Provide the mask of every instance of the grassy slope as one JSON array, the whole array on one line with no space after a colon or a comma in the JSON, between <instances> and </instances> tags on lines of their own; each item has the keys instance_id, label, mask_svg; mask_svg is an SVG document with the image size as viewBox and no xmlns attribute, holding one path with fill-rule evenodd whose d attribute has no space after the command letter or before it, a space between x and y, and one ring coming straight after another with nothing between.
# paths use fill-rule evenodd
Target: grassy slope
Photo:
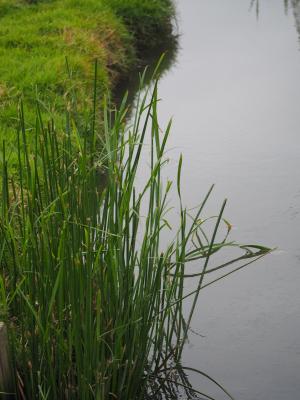
<instances>
[{"instance_id":1,"label":"grassy slope","mask_svg":"<svg viewBox=\"0 0 300 400\"><path fill-rule=\"evenodd\" d=\"M35 109L34 105L37 94L46 109L57 115L65 104L65 96L70 88L75 86L80 99L88 100L87 93L91 92L89 84L93 71L93 61L96 57L99 61L98 78L100 94L114 86L120 75L126 73L137 61L137 54L142 45L154 46L160 38L170 30L170 17L172 9L170 0L59 0L30 2L23 0L0 0L0 139L9 140L14 130L16 116L17 100L22 96L26 98L26 110L27 120L34 123ZM72 80L68 79L66 68L66 56L72 71Z\"/></svg>"}]
</instances>

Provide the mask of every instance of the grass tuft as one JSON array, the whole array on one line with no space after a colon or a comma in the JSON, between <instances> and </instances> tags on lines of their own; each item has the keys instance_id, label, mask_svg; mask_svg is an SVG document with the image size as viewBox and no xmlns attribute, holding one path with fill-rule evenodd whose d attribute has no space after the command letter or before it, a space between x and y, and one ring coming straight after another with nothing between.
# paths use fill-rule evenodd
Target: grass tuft
<instances>
[{"instance_id":1,"label":"grass tuft","mask_svg":"<svg viewBox=\"0 0 300 400\"><path fill-rule=\"evenodd\" d=\"M170 229L172 223L168 219L168 200L172 182L163 183L162 170L165 163L165 151L171 128L171 123L164 132L160 131L157 115L158 96L156 84L149 100L148 93L139 96L133 126L126 128L127 105L125 97L118 111L110 109L109 102L104 105L104 134L102 150L99 154L97 131L93 122L98 108L95 82L94 105L90 117L90 128L80 131L69 110L66 114L66 126L61 144L53 120L46 124L37 106L35 131L27 130L22 102L19 108L19 127L17 135L17 175L10 176L5 143L2 149L2 182L0 220L1 316L9 328L15 375L15 391L18 399L81 399L153 399L174 398L174 386L182 388L190 399L196 393L212 398L190 387L179 362L200 291L220 276L209 281L205 278L233 264L240 268L267 253L270 249L260 246L244 246L228 240L230 226L223 216L226 201L221 207L218 216L207 220L203 214L211 189L193 215L182 204L180 187L182 158L179 163L176 183L180 204L179 212L180 220L174 238L164 246L161 241L162 232ZM141 156L145 140L150 143L150 172L143 187L138 189L136 183L137 172L143 167ZM228 248L243 254L219 265L213 264L215 255ZM193 277L197 282L196 288L189 293L184 285L189 276L189 265L197 261L198 268ZM28 135L34 135L34 152L28 151ZM192 307L187 311L184 302L189 297ZM216 383L207 375L199 371L202 375ZM207 222L213 223L207 230Z\"/></svg>"}]
</instances>

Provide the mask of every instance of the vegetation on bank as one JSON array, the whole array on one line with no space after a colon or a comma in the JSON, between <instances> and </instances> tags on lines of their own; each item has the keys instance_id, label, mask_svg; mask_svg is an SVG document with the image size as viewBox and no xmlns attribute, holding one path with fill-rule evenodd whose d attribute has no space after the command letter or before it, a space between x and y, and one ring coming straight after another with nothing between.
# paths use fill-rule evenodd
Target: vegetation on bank
<instances>
[{"instance_id":1,"label":"vegetation on bank","mask_svg":"<svg viewBox=\"0 0 300 400\"><path fill-rule=\"evenodd\" d=\"M76 89L78 102L77 106L86 109L86 103L91 103L89 83L93 74L93 60L98 59L98 96L103 99L103 94L115 87L119 79L138 64L141 50L157 46L173 32L171 22L174 12L171 0L0 0L0 138L8 140L13 136L16 123L17 104L21 97L27 99L24 103L27 127L34 126L36 101L38 99L42 114L51 112L55 116L57 125L70 93ZM68 61L68 68L66 64L66 56Z\"/></svg>"},{"instance_id":2,"label":"vegetation on bank","mask_svg":"<svg viewBox=\"0 0 300 400\"><path fill-rule=\"evenodd\" d=\"M213 283L252 262L269 251L265 246L241 245L227 239L232 226L223 218L225 201L216 217L206 218L204 212L211 190L200 204L197 210L187 210L183 204L181 194L181 179L182 159L179 163L176 182L163 183L162 170L167 160L165 152L171 124L163 131L159 126L157 115L158 96L156 85L151 95L139 96L132 126L126 127L127 104L125 99L118 112L110 111L109 106L104 106L104 133L102 150L97 145L97 133L93 122L90 129L79 131L70 110L66 111L67 125L61 146L54 122L45 123L37 110L36 125L33 132L27 131L22 106L20 110L17 139L18 171L13 177L8 169L5 144L2 150L2 181L0 219L0 319L6 322L9 329L14 366L13 390L19 400L47 400L167 399L177 398L175 388L183 388L187 398L194 398L197 393L203 398L212 398L189 385L184 374L185 367L177 366L189 332L190 323L201 291ZM179 227L174 227L169 219L169 194L173 183L179 199ZM145 142L150 152L148 176L141 156ZM36 145L34 154L28 153L28 135L34 135ZM189 294L185 287L185 282L191 276L196 286ZM142 167L145 186L137 185L137 176ZM161 237L168 230L172 239L167 243L162 243ZM95 102L90 120L94 122L99 109ZM190 312L183 302L190 298ZM99 173L105 171L105 186ZM198 373L218 384L203 372ZM197 269L189 269L197 261ZM222 262L218 256L224 250Z\"/></svg>"},{"instance_id":3,"label":"vegetation on bank","mask_svg":"<svg viewBox=\"0 0 300 400\"><path fill-rule=\"evenodd\" d=\"M128 127L126 123L131 104L125 97L116 112L104 95L111 91L122 75L132 69L138 59L141 49L159 47L161 39L171 34L172 5L170 0L40 0L0 0L0 58L5 61L0 65L0 136L5 139L0 154L1 177L0 204L0 320L5 322L9 332L14 374L11 391L18 400L114 400L176 399L180 387L188 398L212 398L189 384L184 371L196 369L181 366L180 361L200 291L269 252L268 248L256 245L241 245L228 239L232 227L223 217L226 200L215 217L205 218L204 211L212 190L204 198L197 209L188 210L184 207L181 195L181 158L175 182L165 182L162 178L163 165L167 162L165 151L172 124L164 130L159 127L157 84L151 93L139 94L132 125ZM169 196L173 184L179 200L179 223L175 228L169 219ZM145 142L150 150L148 175L141 157ZM141 168L146 179L143 188L136 181ZM224 388L202 371L197 372L217 385L231 398ZM188 293L185 283L192 276L195 287ZM168 244L160 239L165 231L170 231L171 238ZM99 114L103 123L98 130ZM190 300L190 310L185 303L186 299ZM146 81L144 73L140 86ZM95 58L99 61L92 67Z\"/></svg>"}]
</instances>

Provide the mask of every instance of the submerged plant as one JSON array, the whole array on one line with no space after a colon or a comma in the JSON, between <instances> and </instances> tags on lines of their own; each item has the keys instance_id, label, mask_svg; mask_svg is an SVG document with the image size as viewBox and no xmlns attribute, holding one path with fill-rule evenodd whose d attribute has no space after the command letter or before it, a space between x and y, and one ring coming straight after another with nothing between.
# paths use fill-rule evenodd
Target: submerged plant
<instances>
[{"instance_id":1,"label":"submerged plant","mask_svg":"<svg viewBox=\"0 0 300 400\"><path fill-rule=\"evenodd\" d=\"M139 96L134 120L131 126L126 125L126 97L117 112L105 106L103 145L99 151L99 141L95 127L96 103L91 114L91 124L83 131L78 131L71 115L67 113L65 134L59 143L54 121L45 125L38 109L35 131L35 148L31 153L26 142L31 131L27 132L21 104L20 108L20 127L17 135L18 171L16 176L10 176L4 144L2 158L2 194L0 227L1 303L1 317L9 328L15 375L15 391L17 399L76 399L80 400L176 398L175 387L183 388L187 398L193 398L197 393L206 398L212 398L189 386L184 369L179 363L182 349L187 338L191 320L200 291L223 276L218 276L207 282L204 277L235 263L236 270L270 251L263 246L244 246L227 240L231 225L223 219L224 203L217 217L210 219L214 226L205 233L206 219L202 216L211 189L193 215L182 205L180 184L182 163L180 158L176 184L180 202L179 225L174 238L165 247L161 242L161 233L171 227L168 218L168 197L173 183L162 184L162 168L166 161L165 149L172 124L162 134L157 119L157 84L149 100L147 93ZM150 141L150 170L144 186L138 191L136 183L138 169L145 167L141 163L142 148L148 134ZM210 266L215 254L226 248L241 250L242 254L220 265ZM189 293L185 287L185 279L190 276L198 279L195 289ZM192 299L191 312L185 315L183 304L187 297ZM196 261L201 264L193 275L188 270L189 264ZM225 225L225 237L220 239L218 232Z\"/></svg>"}]
</instances>

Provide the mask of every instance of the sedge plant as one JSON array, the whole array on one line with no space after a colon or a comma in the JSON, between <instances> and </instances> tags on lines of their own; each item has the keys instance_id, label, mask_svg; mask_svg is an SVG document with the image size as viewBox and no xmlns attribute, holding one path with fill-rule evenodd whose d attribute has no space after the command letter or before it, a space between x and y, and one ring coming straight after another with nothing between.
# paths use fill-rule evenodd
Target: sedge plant
<instances>
[{"instance_id":1,"label":"sedge plant","mask_svg":"<svg viewBox=\"0 0 300 400\"><path fill-rule=\"evenodd\" d=\"M203 278L233 265L238 269L267 253L270 249L260 246L244 246L228 240L230 226L223 217L225 201L217 217L213 218L213 229L205 232L204 208L209 198L211 189L193 215L182 205L180 186L182 163L180 158L175 188L179 197L179 225L169 243L162 244L161 233L172 225L168 219L168 198L173 183L162 180L162 169L166 160L165 151L171 123L163 133L160 129L157 116L158 98L156 84L150 93L140 94L132 124L126 124L126 96L117 111L106 102L104 106L103 134L98 137L96 84L90 123L77 125L70 110L66 111L66 127L63 134L57 132L54 121L44 122L37 106L35 131L27 131L22 103L19 108L19 128L17 134L17 171L10 175L8 154L4 142L2 152L2 180L0 226L0 271L1 319L6 323L9 330L14 373L14 394L17 399L62 400L120 399L124 400L176 398L173 383L185 390L187 397L191 398L198 393L203 398L212 398L189 386L184 369L179 363L200 291L214 281L233 272L228 270L208 283ZM142 188L136 186L136 177L140 168L143 145L146 140L150 143L150 162L149 174ZM239 249L243 254L211 268L211 259L225 248ZM188 292L184 283L189 276L198 281L194 290ZM199 263L196 274L189 274L188 265L195 262ZM217 234L223 224L227 232L221 240ZM185 300L192 299L190 311L186 313ZM28 134L34 146L29 146Z\"/></svg>"}]
</instances>

